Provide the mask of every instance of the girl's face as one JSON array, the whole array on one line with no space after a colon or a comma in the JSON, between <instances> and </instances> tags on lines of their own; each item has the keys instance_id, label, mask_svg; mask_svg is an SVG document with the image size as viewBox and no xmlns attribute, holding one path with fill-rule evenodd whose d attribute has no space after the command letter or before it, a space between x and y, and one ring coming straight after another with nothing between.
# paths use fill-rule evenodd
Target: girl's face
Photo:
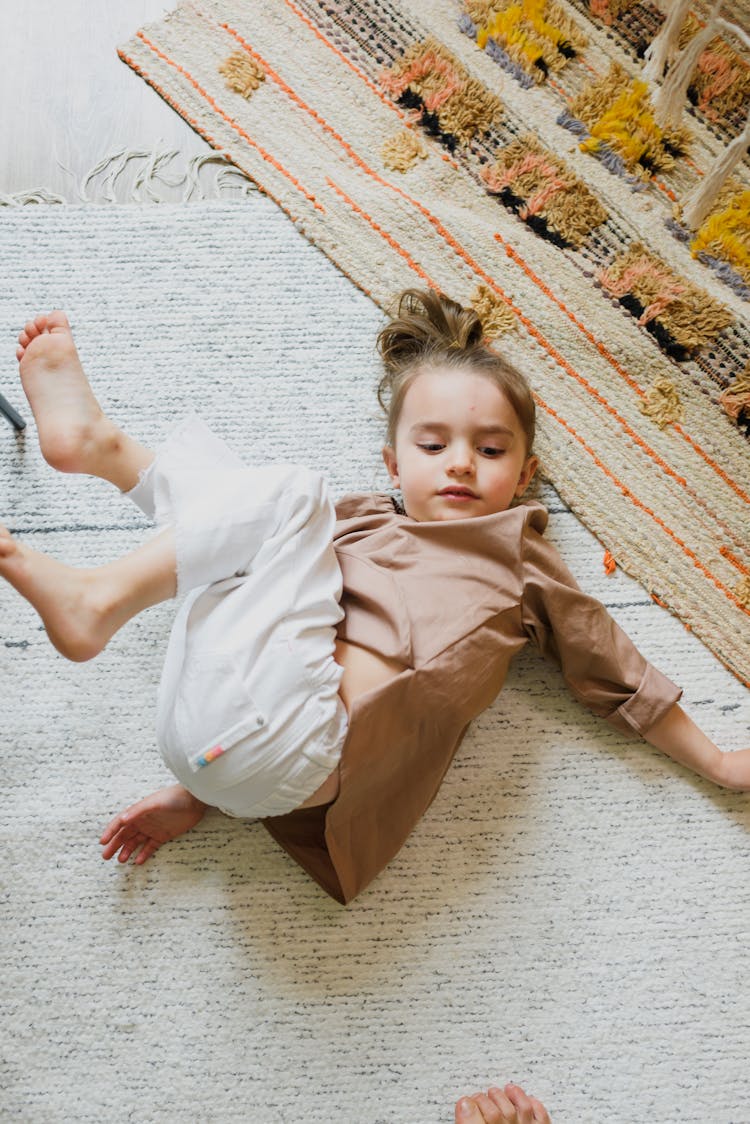
<instances>
[{"instance_id":1,"label":"girl's face","mask_svg":"<svg viewBox=\"0 0 750 1124\"><path fill-rule=\"evenodd\" d=\"M514 498L523 494L535 471L539 460L526 454L526 437L515 410L493 380L483 375L455 368L437 367L417 375L406 393L396 432L395 447L384 446L383 457L394 487L401 488L406 514L418 521L453 520L497 513L508 509Z\"/></svg>"}]
</instances>

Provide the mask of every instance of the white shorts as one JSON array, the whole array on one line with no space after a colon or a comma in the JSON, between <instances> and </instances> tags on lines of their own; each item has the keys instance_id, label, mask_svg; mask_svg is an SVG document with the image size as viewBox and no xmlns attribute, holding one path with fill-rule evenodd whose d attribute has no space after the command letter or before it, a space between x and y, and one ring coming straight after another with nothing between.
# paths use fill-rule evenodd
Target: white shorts
<instances>
[{"instance_id":1,"label":"white shorts","mask_svg":"<svg viewBox=\"0 0 750 1124\"><path fill-rule=\"evenodd\" d=\"M347 729L347 713L337 691L344 670L334 660L336 626L344 614L339 606L343 582L332 542L336 515L322 474L284 461L249 468L194 415L178 425L128 496L161 527L176 528L177 596L185 595L172 629L160 685L157 708L157 737L164 761L180 782L201 800L236 816L252 818L284 814L305 802L337 766Z\"/></svg>"}]
</instances>

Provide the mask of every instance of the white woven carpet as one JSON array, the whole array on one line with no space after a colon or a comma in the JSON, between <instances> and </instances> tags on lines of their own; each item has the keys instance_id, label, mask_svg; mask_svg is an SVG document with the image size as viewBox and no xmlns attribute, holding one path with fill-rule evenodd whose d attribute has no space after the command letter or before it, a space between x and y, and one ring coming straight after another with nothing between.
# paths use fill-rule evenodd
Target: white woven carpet
<instances>
[{"instance_id":1,"label":"white woven carpet","mask_svg":"<svg viewBox=\"0 0 750 1124\"><path fill-rule=\"evenodd\" d=\"M750 1118L748 949L750 797L719 791L644 745L627 740L577 706L556 671L529 649L519 659L498 701L470 731L437 799L395 863L348 909L335 905L275 845L260 825L239 825L214 812L189 836L159 852L142 870L101 863L96 839L115 811L167 779L154 747L154 700L171 607L156 608L125 628L97 662L68 665L49 645L32 610L7 587L0 588L3 876L0 1119L32 1124L304 1121L433 1124L449 1120L458 1094L492 1082L518 1080L548 1104L555 1124L744 1124ZM193 408L248 457L299 457L329 472L335 491L385 486L373 343L381 313L263 197L185 207L36 207L6 210L0 218L0 390L30 417L23 439L0 424L1 518L29 543L81 565L107 561L150 535L140 513L103 482L57 475L41 460L29 412L15 382L14 339L26 315L49 307L66 307L87 369L105 407L146 442L157 442L174 419ZM601 548L549 490L551 532L578 578L611 607L648 657L684 687L686 708L719 744L738 749L749 741L750 695L677 620L622 574L605 577Z\"/></svg>"}]
</instances>

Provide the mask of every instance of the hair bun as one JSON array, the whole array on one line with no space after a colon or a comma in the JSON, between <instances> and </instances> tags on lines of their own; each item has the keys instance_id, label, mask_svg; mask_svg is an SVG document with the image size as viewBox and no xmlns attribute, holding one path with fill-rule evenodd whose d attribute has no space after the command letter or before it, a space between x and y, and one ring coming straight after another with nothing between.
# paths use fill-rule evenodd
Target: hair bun
<instances>
[{"instance_id":1,"label":"hair bun","mask_svg":"<svg viewBox=\"0 0 750 1124\"><path fill-rule=\"evenodd\" d=\"M471 352L482 343L484 333L481 320L475 310L464 308L456 302L433 290L406 289L400 296L397 311L392 320L378 335L377 346L387 373L395 374L423 359L437 361L447 352Z\"/></svg>"}]
</instances>

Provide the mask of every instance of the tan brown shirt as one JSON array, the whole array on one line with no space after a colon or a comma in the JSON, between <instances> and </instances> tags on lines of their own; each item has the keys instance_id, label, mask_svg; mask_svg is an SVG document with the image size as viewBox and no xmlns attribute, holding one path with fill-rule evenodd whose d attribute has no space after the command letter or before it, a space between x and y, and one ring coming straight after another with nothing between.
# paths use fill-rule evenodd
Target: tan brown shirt
<instances>
[{"instance_id":1,"label":"tan brown shirt","mask_svg":"<svg viewBox=\"0 0 750 1124\"><path fill-rule=\"evenodd\" d=\"M470 722L493 702L504 683L512 657L530 639L560 666L571 691L584 705L622 730L644 734L681 697L681 691L643 658L601 603L582 592L554 547L542 537L549 516L543 506L533 500L497 514L459 520L418 522L398 512L390 495L376 493L345 496L338 504L334 543L343 576L343 618L338 636L405 664L407 670L355 700L340 765L340 791L334 802L263 821L276 840L340 903L351 901L392 859L433 799Z\"/></svg>"}]
</instances>

